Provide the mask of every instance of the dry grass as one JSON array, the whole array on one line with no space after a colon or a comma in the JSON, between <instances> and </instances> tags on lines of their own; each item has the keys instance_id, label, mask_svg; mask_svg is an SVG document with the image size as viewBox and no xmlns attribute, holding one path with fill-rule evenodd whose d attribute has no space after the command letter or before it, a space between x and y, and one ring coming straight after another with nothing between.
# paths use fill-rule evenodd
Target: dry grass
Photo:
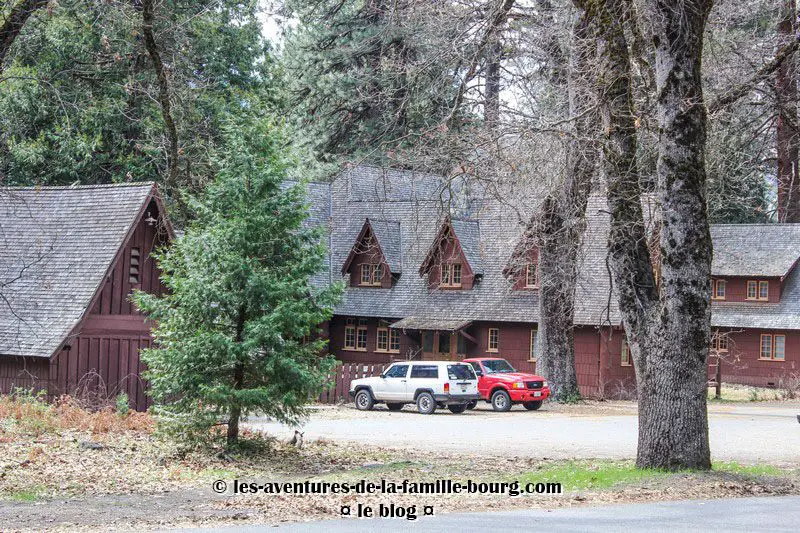
<instances>
[{"instance_id":1,"label":"dry grass","mask_svg":"<svg viewBox=\"0 0 800 533\"><path fill-rule=\"evenodd\" d=\"M45 402L40 397L27 393L17 393L12 395L0 397L0 419L14 422L17 427L24 432L36 435L42 435L49 432L68 430L88 431L93 434L118 433L133 431L151 433L155 427L155 422L149 414L130 411L126 414L117 413L113 408L107 407L94 411L86 409L79 400L68 396L63 396L53 403Z\"/></svg>"}]
</instances>

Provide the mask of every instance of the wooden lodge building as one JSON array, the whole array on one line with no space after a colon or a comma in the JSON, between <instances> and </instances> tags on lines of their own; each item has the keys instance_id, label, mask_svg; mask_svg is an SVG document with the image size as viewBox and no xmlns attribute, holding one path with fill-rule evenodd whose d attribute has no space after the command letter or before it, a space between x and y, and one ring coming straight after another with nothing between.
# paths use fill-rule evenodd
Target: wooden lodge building
<instances>
[{"instance_id":1,"label":"wooden lodge building","mask_svg":"<svg viewBox=\"0 0 800 533\"><path fill-rule=\"evenodd\" d=\"M513 186L493 185L491 190L449 182L433 175L363 166L347 169L333 183L309 185L310 224L326 227L329 252L325 268L311 282L316 286L343 280L349 287L327 328L331 352L344 363L383 363L408 358L457 360L469 356L501 356L523 371L536 371L538 306L537 248L525 227L538 205L535 193L528 197ZM127 391L133 407L144 409L147 405L138 351L151 343L148 326L127 300L132 288L159 293L163 290L150 251L174 237L154 184L126 185L4 189L0 194L0 392L7 393L15 387L43 388L53 395L97 390L112 395ZM800 256L800 224L713 225L714 248L712 321L715 353L723 354L723 381L778 387L780 380L800 372L800 274L794 269ZM587 230L580 250L574 336L578 378L583 394L608 397L632 391L634 376L605 259L609 220L603 196L592 196L587 213Z\"/></svg>"},{"instance_id":2,"label":"wooden lodge building","mask_svg":"<svg viewBox=\"0 0 800 533\"><path fill-rule=\"evenodd\" d=\"M138 350L151 344L150 331L142 316L134 309L128 297L133 288L159 294L163 289L158 269L150 255L153 248L171 240L173 234L155 184L132 184L31 188L5 188L0 191L0 393L7 393L16 388L43 389L51 395L89 393L112 398L123 392L127 393L131 407L144 411L149 402L140 374L143 369Z\"/></svg>"},{"instance_id":3,"label":"wooden lodge building","mask_svg":"<svg viewBox=\"0 0 800 533\"><path fill-rule=\"evenodd\" d=\"M474 191L431 175L359 165L342 173L332 184L312 184L315 219L329 228L330 281L344 279L349 287L329 326L331 353L344 362L385 362L405 358L450 359L479 356L504 356L519 370L536 371L538 306L537 250L532 236L524 230L539 202L513 188ZM800 373L800 274L794 269L800 256L800 224L712 225L714 246L712 318L714 353L722 356L722 380L761 386L778 386L781 379ZM633 390L634 373L621 328L621 320L605 259L609 222L604 196L592 196L587 211L587 228L580 252L574 330L577 376L584 395L612 396Z\"/></svg>"}]
</instances>

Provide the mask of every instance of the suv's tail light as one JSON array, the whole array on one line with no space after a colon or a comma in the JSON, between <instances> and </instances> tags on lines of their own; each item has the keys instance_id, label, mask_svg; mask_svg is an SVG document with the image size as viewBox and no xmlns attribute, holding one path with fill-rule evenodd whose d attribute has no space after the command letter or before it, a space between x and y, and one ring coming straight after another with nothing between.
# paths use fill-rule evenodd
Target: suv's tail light
<instances>
[{"instance_id":1,"label":"suv's tail light","mask_svg":"<svg viewBox=\"0 0 800 533\"><path fill-rule=\"evenodd\" d=\"M450 384L449 383L445 383L444 386L444 391L445 393L449 393L450 388Z\"/></svg>"}]
</instances>

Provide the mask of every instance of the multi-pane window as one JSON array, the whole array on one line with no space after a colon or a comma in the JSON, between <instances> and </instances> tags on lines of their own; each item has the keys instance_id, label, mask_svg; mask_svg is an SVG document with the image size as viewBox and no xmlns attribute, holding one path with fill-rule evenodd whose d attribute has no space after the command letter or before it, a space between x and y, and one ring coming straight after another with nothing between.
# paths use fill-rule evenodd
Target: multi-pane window
<instances>
[{"instance_id":1,"label":"multi-pane window","mask_svg":"<svg viewBox=\"0 0 800 533\"><path fill-rule=\"evenodd\" d=\"M360 274L360 284L368 286L381 286L383 271L381 264L362 264Z\"/></svg>"},{"instance_id":2,"label":"multi-pane window","mask_svg":"<svg viewBox=\"0 0 800 533\"><path fill-rule=\"evenodd\" d=\"M443 263L441 266L441 276L440 285L446 287L460 287L462 283L462 265L459 263Z\"/></svg>"},{"instance_id":3,"label":"multi-pane window","mask_svg":"<svg viewBox=\"0 0 800 533\"><path fill-rule=\"evenodd\" d=\"M751 300L768 301L769 297L769 281L761 281L749 280L747 283L746 299Z\"/></svg>"},{"instance_id":4,"label":"multi-pane window","mask_svg":"<svg viewBox=\"0 0 800 533\"><path fill-rule=\"evenodd\" d=\"M346 324L344 338L344 350L366 351L367 347L367 327L365 319L360 319L348 318Z\"/></svg>"},{"instance_id":5,"label":"multi-pane window","mask_svg":"<svg viewBox=\"0 0 800 533\"><path fill-rule=\"evenodd\" d=\"M538 355L537 351L537 347L538 329L532 329L530 333L530 345L529 360L533 362L537 360Z\"/></svg>"},{"instance_id":6,"label":"multi-pane window","mask_svg":"<svg viewBox=\"0 0 800 533\"><path fill-rule=\"evenodd\" d=\"M711 343L712 349L718 352L727 352L729 343L728 334L717 331L715 331L712 337Z\"/></svg>"},{"instance_id":7,"label":"multi-pane window","mask_svg":"<svg viewBox=\"0 0 800 533\"><path fill-rule=\"evenodd\" d=\"M631 366L631 362L630 351L627 339L623 336L621 343L621 366Z\"/></svg>"},{"instance_id":8,"label":"multi-pane window","mask_svg":"<svg viewBox=\"0 0 800 533\"><path fill-rule=\"evenodd\" d=\"M713 291L712 295L713 299L718 300L726 300L726 287L727 283L726 280L716 279L718 280L713 280Z\"/></svg>"},{"instance_id":9,"label":"multi-pane window","mask_svg":"<svg viewBox=\"0 0 800 533\"><path fill-rule=\"evenodd\" d=\"M345 327L344 342L344 349L355 350L356 346L356 323L355 319L348 319Z\"/></svg>"},{"instance_id":10,"label":"multi-pane window","mask_svg":"<svg viewBox=\"0 0 800 533\"><path fill-rule=\"evenodd\" d=\"M487 350L490 352L497 352L499 349L499 330L496 328L489 328L488 333L488 345Z\"/></svg>"},{"instance_id":11,"label":"multi-pane window","mask_svg":"<svg viewBox=\"0 0 800 533\"><path fill-rule=\"evenodd\" d=\"M130 249L129 279L129 283L134 284L139 284L140 280L140 249L135 247Z\"/></svg>"},{"instance_id":12,"label":"multi-pane window","mask_svg":"<svg viewBox=\"0 0 800 533\"><path fill-rule=\"evenodd\" d=\"M769 281L759 281L758 290L758 300L769 300Z\"/></svg>"},{"instance_id":13,"label":"multi-pane window","mask_svg":"<svg viewBox=\"0 0 800 533\"><path fill-rule=\"evenodd\" d=\"M529 263L526 265L525 276L525 286L528 288L533 288L538 286L538 271L536 263Z\"/></svg>"},{"instance_id":14,"label":"multi-pane window","mask_svg":"<svg viewBox=\"0 0 800 533\"><path fill-rule=\"evenodd\" d=\"M386 327L380 327L377 329L376 344L376 351L385 352L390 352L399 353L400 349L399 332L400 331Z\"/></svg>"},{"instance_id":15,"label":"multi-pane window","mask_svg":"<svg viewBox=\"0 0 800 533\"><path fill-rule=\"evenodd\" d=\"M366 320L359 319L359 323L356 329L356 351L366 351L367 347L367 331Z\"/></svg>"},{"instance_id":16,"label":"multi-pane window","mask_svg":"<svg viewBox=\"0 0 800 533\"><path fill-rule=\"evenodd\" d=\"M760 341L760 359L781 361L785 360L785 335L779 334L762 334Z\"/></svg>"}]
</instances>

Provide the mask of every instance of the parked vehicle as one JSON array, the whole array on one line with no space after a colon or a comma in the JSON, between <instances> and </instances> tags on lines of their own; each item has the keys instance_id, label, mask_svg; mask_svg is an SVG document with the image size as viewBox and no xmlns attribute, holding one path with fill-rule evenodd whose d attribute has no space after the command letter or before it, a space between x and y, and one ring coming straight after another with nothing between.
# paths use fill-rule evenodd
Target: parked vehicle
<instances>
[{"instance_id":1,"label":"parked vehicle","mask_svg":"<svg viewBox=\"0 0 800 533\"><path fill-rule=\"evenodd\" d=\"M546 380L540 376L528 373L518 372L503 358L472 358L463 360L472 366L478 378L478 390L482 399L490 403L495 411L504 412L510 410L513 404L521 403L527 410L538 410L550 394L550 389Z\"/></svg>"},{"instance_id":2,"label":"parked vehicle","mask_svg":"<svg viewBox=\"0 0 800 533\"><path fill-rule=\"evenodd\" d=\"M419 412L423 414L431 414L438 408L447 408L453 413L463 413L470 402L480 399L478 391L478 379L471 365L459 362L447 361L405 361L392 363L380 376L352 380L350 387L350 394L359 410L371 410L376 403L385 403L390 410L399 411L405 404L415 403Z\"/></svg>"}]
</instances>

